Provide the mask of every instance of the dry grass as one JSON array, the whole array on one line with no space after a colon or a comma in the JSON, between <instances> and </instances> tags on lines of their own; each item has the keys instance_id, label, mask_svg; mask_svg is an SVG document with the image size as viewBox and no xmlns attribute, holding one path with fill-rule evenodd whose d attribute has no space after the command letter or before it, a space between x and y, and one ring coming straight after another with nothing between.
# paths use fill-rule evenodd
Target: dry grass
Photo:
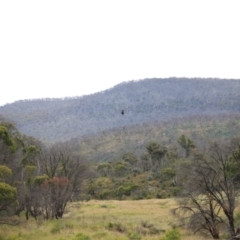
<instances>
[{"instance_id":1,"label":"dry grass","mask_svg":"<svg viewBox=\"0 0 240 240\"><path fill-rule=\"evenodd\" d=\"M179 224L172 214L170 213L170 209L176 207L176 202L172 199L153 199L149 200L129 201L120 201L114 200L98 201L92 200L88 202L71 203L67 212L61 220L41 221L37 224L33 219L27 222L24 220L22 224L16 227L0 226L0 232L3 240L38 240L42 239L47 240L101 240L129 240L136 239L129 236L130 233L134 233L136 236L140 236L142 240L159 240L166 230L173 228ZM185 230L181 228L182 239L189 240L207 240L206 237L202 237L197 235L193 235ZM76 238L78 233L83 233L82 237Z\"/></svg>"}]
</instances>

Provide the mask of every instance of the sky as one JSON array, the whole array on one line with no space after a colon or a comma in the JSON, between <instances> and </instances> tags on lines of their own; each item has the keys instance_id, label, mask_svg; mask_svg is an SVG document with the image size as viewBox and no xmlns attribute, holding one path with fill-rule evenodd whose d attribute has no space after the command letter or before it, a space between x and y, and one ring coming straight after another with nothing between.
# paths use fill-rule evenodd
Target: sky
<instances>
[{"instance_id":1,"label":"sky","mask_svg":"<svg viewBox=\"0 0 240 240\"><path fill-rule=\"evenodd\" d=\"M149 78L190 77L240 79L240 36L239 31L240 17L239 10L240 4L239 0L113 0L64 0L35 0L1 0L0 5L0 106L9 103L19 100L45 98L56 98L80 96L108 89L122 82Z\"/></svg>"}]
</instances>

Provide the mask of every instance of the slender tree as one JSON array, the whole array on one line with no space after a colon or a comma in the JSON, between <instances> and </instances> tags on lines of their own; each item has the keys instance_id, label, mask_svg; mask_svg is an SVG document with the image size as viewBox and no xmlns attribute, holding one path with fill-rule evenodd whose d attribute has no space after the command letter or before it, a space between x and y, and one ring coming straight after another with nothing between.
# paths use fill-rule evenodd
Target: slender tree
<instances>
[{"instance_id":1,"label":"slender tree","mask_svg":"<svg viewBox=\"0 0 240 240\"><path fill-rule=\"evenodd\" d=\"M179 139L178 138L178 142L180 145L185 151L185 157L189 157L190 155L190 151L196 147L191 139L186 138L186 136L185 135L181 135Z\"/></svg>"}]
</instances>

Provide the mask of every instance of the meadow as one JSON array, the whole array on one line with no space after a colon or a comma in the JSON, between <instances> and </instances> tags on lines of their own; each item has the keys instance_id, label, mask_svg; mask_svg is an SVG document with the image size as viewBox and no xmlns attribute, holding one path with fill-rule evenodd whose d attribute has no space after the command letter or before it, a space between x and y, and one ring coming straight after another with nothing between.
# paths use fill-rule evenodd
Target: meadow
<instances>
[{"instance_id":1,"label":"meadow","mask_svg":"<svg viewBox=\"0 0 240 240\"><path fill-rule=\"evenodd\" d=\"M41 219L35 220L31 218L27 222L24 218L24 215L20 217L21 223L17 226L12 226L0 225L0 240L74 240L161 240L167 232L173 229L179 229L181 235L181 239L188 240L207 240L207 236L195 235L182 227L178 228L181 224L171 213L171 209L175 208L178 205L174 199L149 199L147 200L140 200L136 201L132 200L119 201L115 200L107 200L101 201L93 200L86 202L73 202L68 205L67 210L62 219L48 221Z\"/></svg>"}]
</instances>

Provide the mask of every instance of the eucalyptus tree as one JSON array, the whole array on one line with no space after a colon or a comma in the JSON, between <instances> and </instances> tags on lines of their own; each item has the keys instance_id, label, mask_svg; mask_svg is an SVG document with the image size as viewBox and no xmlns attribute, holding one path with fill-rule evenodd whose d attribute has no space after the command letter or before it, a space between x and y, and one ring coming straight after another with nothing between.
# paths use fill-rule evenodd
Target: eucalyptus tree
<instances>
[{"instance_id":1,"label":"eucalyptus tree","mask_svg":"<svg viewBox=\"0 0 240 240\"><path fill-rule=\"evenodd\" d=\"M11 183L12 170L5 164L7 164L9 159L7 158L9 151L14 152L16 148L16 145L7 127L6 127L0 123L0 150L1 148L0 154L1 158L0 159L0 193L0 224L7 224L14 225L18 223L18 222L14 217L13 219L14 209L17 203L17 190Z\"/></svg>"},{"instance_id":2,"label":"eucalyptus tree","mask_svg":"<svg viewBox=\"0 0 240 240\"><path fill-rule=\"evenodd\" d=\"M147 151L152 161L152 164L155 166L159 166L161 165L161 161L167 152L167 148L163 146L162 146L156 142L152 141L150 142L146 145L146 147Z\"/></svg>"},{"instance_id":3,"label":"eucalyptus tree","mask_svg":"<svg viewBox=\"0 0 240 240\"><path fill-rule=\"evenodd\" d=\"M240 187L239 175L240 165L240 147L229 153L227 146L221 146L214 142L209 151L208 154L204 154L198 150L195 150L192 155L192 159L188 159L183 162L178 171L178 178L182 185L182 195L180 201L180 208L175 209L175 213L185 219L188 225L194 232L203 231L207 232L211 235L213 239L220 239L223 229L229 233L232 237L236 235L236 231L234 213L236 206L236 199L239 193Z\"/></svg>"},{"instance_id":4,"label":"eucalyptus tree","mask_svg":"<svg viewBox=\"0 0 240 240\"><path fill-rule=\"evenodd\" d=\"M57 218L62 217L68 202L72 200L73 198L77 199L81 192L83 181L88 177L90 172L88 165L84 159L80 156L74 154L70 146L65 144L59 143L48 149L42 150L40 156L40 160L43 172L47 177L42 184L43 192L42 196L44 200L45 206L45 215L52 218L56 217Z\"/></svg>"},{"instance_id":5,"label":"eucalyptus tree","mask_svg":"<svg viewBox=\"0 0 240 240\"><path fill-rule=\"evenodd\" d=\"M187 139L185 135L181 135L179 139L178 138L178 142L180 145L185 151L185 157L189 157L190 155L190 151L196 147L191 139L188 138Z\"/></svg>"}]
</instances>

